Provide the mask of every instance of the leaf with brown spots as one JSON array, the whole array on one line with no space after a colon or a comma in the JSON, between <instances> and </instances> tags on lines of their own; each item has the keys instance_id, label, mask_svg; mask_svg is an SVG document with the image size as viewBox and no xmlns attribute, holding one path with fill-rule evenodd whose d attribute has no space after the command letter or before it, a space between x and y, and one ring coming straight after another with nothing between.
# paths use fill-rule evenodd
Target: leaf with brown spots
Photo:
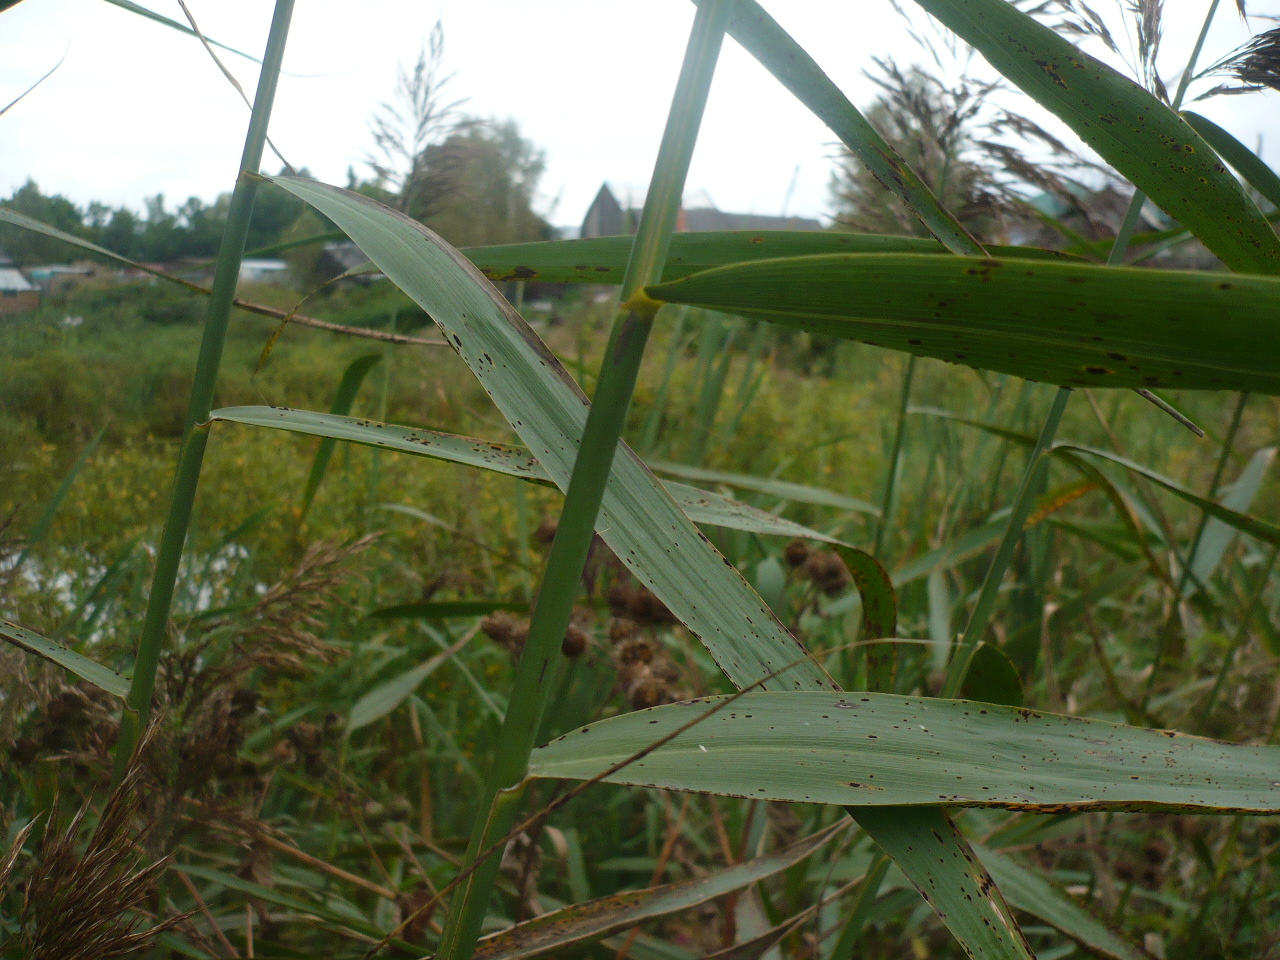
<instances>
[{"instance_id":1,"label":"leaf with brown spots","mask_svg":"<svg viewBox=\"0 0 1280 960\"><path fill-rule=\"evenodd\" d=\"M475 960L514 960L564 948L573 943L601 937L671 913L691 908L775 874L804 860L850 826L849 821L842 821L777 852L716 871L705 876L644 889L624 892L568 906L516 925L479 941L474 956Z\"/></svg>"},{"instance_id":2,"label":"leaf with brown spots","mask_svg":"<svg viewBox=\"0 0 1280 960\"><path fill-rule=\"evenodd\" d=\"M1280 812L1280 746L1237 745L1178 733L989 704L866 693L747 693L635 762L604 778L611 782L770 800L840 804L854 808L890 805L990 807L1046 812L1097 810L1159 810L1269 814ZM577 731L533 752L531 775L541 778L590 779L724 700L713 696L631 713L589 725L586 738Z\"/></svg>"},{"instance_id":3,"label":"leaf with brown spots","mask_svg":"<svg viewBox=\"0 0 1280 960\"><path fill-rule=\"evenodd\" d=\"M1108 267L1079 263L887 254L848 254L770 260L724 267L646 289L656 299L731 312L821 334L845 338L1063 386L1201 389L1280 393L1280 278Z\"/></svg>"}]
</instances>

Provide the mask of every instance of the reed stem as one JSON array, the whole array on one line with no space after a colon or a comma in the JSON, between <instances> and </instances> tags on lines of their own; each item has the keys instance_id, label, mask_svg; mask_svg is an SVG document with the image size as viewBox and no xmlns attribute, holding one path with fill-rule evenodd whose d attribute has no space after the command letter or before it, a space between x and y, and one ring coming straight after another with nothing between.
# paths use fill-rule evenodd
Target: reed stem
<instances>
[{"instance_id":1,"label":"reed stem","mask_svg":"<svg viewBox=\"0 0 1280 960\"><path fill-rule=\"evenodd\" d=\"M572 611L608 478L658 304L644 295L642 288L659 280L681 206L684 184L733 0L707 0L697 11L638 230L621 288L620 306L605 355L516 676L515 683L463 866L470 867L481 853L508 832L518 811L522 783L552 684L560 648ZM498 857L491 857L471 874L452 900L437 955L440 960L470 960L498 872Z\"/></svg>"},{"instance_id":2,"label":"reed stem","mask_svg":"<svg viewBox=\"0 0 1280 960\"><path fill-rule=\"evenodd\" d=\"M166 635L177 576L189 527L209 431L199 426L209 418L258 182L258 176L295 0L277 0L244 146L216 264L216 272L194 376L168 514L156 560L145 619L137 645L132 679L115 751L115 777L119 780L150 713L157 670Z\"/></svg>"}]
</instances>

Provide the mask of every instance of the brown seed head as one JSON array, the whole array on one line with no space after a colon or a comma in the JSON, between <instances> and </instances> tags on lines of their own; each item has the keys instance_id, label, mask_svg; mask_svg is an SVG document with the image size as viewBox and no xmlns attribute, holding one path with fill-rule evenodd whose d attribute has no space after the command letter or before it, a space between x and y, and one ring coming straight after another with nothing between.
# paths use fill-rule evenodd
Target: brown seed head
<instances>
[{"instance_id":1,"label":"brown seed head","mask_svg":"<svg viewBox=\"0 0 1280 960\"><path fill-rule=\"evenodd\" d=\"M586 632L576 625L570 624L566 631L562 644L562 653L569 658L576 658L584 652L588 643L588 636Z\"/></svg>"},{"instance_id":2,"label":"brown seed head","mask_svg":"<svg viewBox=\"0 0 1280 960\"><path fill-rule=\"evenodd\" d=\"M784 549L784 559L789 567L794 568L802 566L810 555L810 549L806 541L796 538L789 542Z\"/></svg>"},{"instance_id":3,"label":"brown seed head","mask_svg":"<svg viewBox=\"0 0 1280 960\"><path fill-rule=\"evenodd\" d=\"M852 578L842 559L834 551L820 550L811 553L803 566L804 573L811 579L818 588L828 595L834 595L840 593L852 583Z\"/></svg>"}]
</instances>

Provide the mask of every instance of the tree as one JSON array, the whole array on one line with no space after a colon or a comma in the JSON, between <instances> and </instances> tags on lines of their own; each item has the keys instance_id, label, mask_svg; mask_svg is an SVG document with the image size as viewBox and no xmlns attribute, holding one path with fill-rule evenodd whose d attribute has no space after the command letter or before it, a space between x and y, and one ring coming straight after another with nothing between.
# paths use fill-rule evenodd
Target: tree
<instances>
[{"instance_id":1,"label":"tree","mask_svg":"<svg viewBox=\"0 0 1280 960\"><path fill-rule=\"evenodd\" d=\"M549 238L550 226L532 209L537 186L546 164L543 153L522 137L513 121L485 122L459 113L464 100L448 98L447 89L454 76L443 69L444 36L442 23L437 21L411 69L399 67L393 100L381 104L370 121L375 146L365 161L374 173L374 181L357 183L354 172L349 172L349 188L388 203L429 226L455 245L464 246Z\"/></svg>"},{"instance_id":2,"label":"tree","mask_svg":"<svg viewBox=\"0 0 1280 960\"><path fill-rule=\"evenodd\" d=\"M76 236L87 236L82 211L71 201L60 195L44 195L35 181L29 179L3 204L14 211ZM21 265L55 262L66 257L68 248L63 242L7 224L0 224L0 248Z\"/></svg>"},{"instance_id":3,"label":"tree","mask_svg":"<svg viewBox=\"0 0 1280 960\"><path fill-rule=\"evenodd\" d=\"M545 167L545 154L521 136L514 120L501 123L472 123L458 130L442 142L428 147L419 161L419 177L404 196L404 208L456 246L470 246L547 239L551 236L550 226L533 208L537 186Z\"/></svg>"}]
</instances>

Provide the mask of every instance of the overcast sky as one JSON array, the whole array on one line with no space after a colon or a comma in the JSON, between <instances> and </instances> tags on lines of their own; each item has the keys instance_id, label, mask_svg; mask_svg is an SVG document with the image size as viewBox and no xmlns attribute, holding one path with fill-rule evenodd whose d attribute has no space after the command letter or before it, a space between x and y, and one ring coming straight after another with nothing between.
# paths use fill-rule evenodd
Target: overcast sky
<instances>
[{"instance_id":1,"label":"overcast sky","mask_svg":"<svg viewBox=\"0 0 1280 960\"><path fill-rule=\"evenodd\" d=\"M545 0L297 0L271 134L287 159L324 180L342 184L349 166L366 175L361 162L371 145L368 117L393 92L398 63L411 63L437 17L445 23L445 67L457 73L452 87L476 116L515 119L523 134L547 152L541 211L557 224L577 224L603 179L647 183L694 9L686 0ZM195 40L99 0L28 0L0 15L0 105L9 101L67 53L61 69L0 119L0 195L6 196L28 178L79 203L97 200L141 208L142 198L163 192L172 208L193 194L208 201L233 184L248 111ZM795 179L789 213L816 216L826 211L833 137L730 40L721 59L688 184L707 193L722 210L778 214ZM905 64L922 57L887 0L765 0L765 5L858 105L870 103L875 90L862 74L874 56L892 55ZM205 34L260 56L273 7L270 0L187 0ZM1244 97L1218 97L1196 107L1253 146L1262 134L1265 158L1280 166L1280 93ZM1162 66L1167 79L1184 63L1207 5L1206 0L1166 0L1166 34ZM1223 2L1202 63L1226 52L1249 36L1230 2ZM252 95L256 64L228 54L224 60ZM181 20L177 0L144 0L152 9ZM1250 0L1253 14L1280 14L1280 0ZM1098 9L1114 9L1115 0L1095 0Z\"/></svg>"}]
</instances>

